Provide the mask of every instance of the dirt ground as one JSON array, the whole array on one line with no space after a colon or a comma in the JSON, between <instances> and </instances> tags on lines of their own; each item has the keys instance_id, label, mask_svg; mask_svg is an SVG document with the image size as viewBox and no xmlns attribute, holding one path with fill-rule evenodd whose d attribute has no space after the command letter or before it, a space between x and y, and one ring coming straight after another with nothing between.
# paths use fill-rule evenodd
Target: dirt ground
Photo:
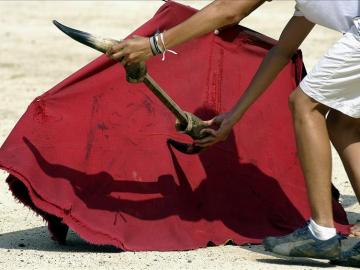
<instances>
[{"instance_id":1,"label":"dirt ground","mask_svg":"<svg viewBox=\"0 0 360 270\"><path fill-rule=\"evenodd\" d=\"M150 18L155 11L163 4L159 1L77 1L0 1L0 8L0 143L2 143L32 100L98 56L97 52L86 48L67 38L52 25L51 21L55 19L72 26L105 36L117 38L123 37ZM211 247L187 252L120 252L111 247L104 247L87 244L74 233L70 233L68 245L60 246L50 239L44 221L13 199L5 183L6 172L0 172L0 269L63 269L67 268L80 269L96 268L101 269L246 269L316 269L329 267L340 268L329 265L326 261L307 259L287 259L275 257L265 252L261 246L248 246L244 247L230 246ZM294 1L277 0L266 4L241 23L272 37L278 38L283 26L293 13ZM340 34L317 26L302 46L306 65L309 70L333 42L339 38ZM334 154L334 166L333 181L342 194L341 199L351 222L355 222L359 217L359 206L349 183L338 156ZM206 5L207 1L182 1L191 6L200 7ZM355 239L351 239L348 245L353 244Z\"/></svg>"}]
</instances>

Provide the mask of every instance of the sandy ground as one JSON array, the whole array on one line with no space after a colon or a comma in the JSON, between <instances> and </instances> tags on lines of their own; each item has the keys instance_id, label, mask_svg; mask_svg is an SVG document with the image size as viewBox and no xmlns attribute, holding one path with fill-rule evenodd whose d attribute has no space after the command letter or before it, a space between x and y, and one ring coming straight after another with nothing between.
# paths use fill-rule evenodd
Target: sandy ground
<instances>
[{"instance_id":1,"label":"sandy ground","mask_svg":"<svg viewBox=\"0 0 360 270\"><path fill-rule=\"evenodd\" d=\"M65 2L60 1L38 2L0 1L0 144L4 140L32 100L96 57L98 53L82 46L67 38L51 24L51 19L57 19L69 25L111 37L123 37L150 18L163 2L157 1L117 1ZM102 247L87 244L74 233L70 233L68 246L60 246L50 240L45 224L42 219L13 199L5 183L6 173L0 172L0 269L63 269L68 268L147 269L316 269L331 266L324 261L307 259L290 259L276 258L265 252L261 246L249 246L245 247L225 246L207 248L185 252L119 252L111 247ZM294 0L269 2L241 23L277 39L282 28L293 12ZM308 69L312 67L329 46L339 37L338 33L317 26L302 47ZM359 206L338 157L334 154L334 168L333 181L341 191L343 204L348 213L351 223L359 218ZM205 6L206 1L185 1L189 5L200 7Z\"/></svg>"}]
</instances>

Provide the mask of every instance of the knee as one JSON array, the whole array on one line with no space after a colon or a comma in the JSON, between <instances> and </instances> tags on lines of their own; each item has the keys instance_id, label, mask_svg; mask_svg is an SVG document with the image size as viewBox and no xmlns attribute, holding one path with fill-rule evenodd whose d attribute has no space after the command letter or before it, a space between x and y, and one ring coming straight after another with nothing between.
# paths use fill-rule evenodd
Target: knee
<instances>
[{"instance_id":1,"label":"knee","mask_svg":"<svg viewBox=\"0 0 360 270\"><path fill-rule=\"evenodd\" d=\"M292 92L289 97L288 101L288 105L291 112L294 113L295 109L295 106L296 108L298 104L298 100L295 91L296 93L296 90Z\"/></svg>"},{"instance_id":2,"label":"knee","mask_svg":"<svg viewBox=\"0 0 360 270\"><path fill-rule=\"evenodd\" d=\"M310 109L308 105L304 99L299 91L302 91L298 89L297 89L291 93L289 97L288 102L289 108L292 114L294 120L296 120L305 119L308 114L310 111Z\"/></svg>"},{"instance_id":3,"label":"knee","mask_svg":"<svg viewBox=\"0 0 360 270\"><path fill-rule=\"evenodd\" d=\"M299 87L289 96L289 106L294 122L299 122L301 123L309 121L315 117L319 117L324 118L329 108L324 105L319 103L310 97L305 94Z\"/></svg>"}]
</instances>

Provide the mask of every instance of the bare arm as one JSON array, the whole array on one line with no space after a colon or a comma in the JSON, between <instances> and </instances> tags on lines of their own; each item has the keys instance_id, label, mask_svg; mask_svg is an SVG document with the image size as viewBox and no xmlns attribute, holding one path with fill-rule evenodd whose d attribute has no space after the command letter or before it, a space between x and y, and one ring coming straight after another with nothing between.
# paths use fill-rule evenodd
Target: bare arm
<instances>
[{"instance_id":1,"label":"bare arm","mask_svg":"<svg viewBox=\"0 0 360 270\"><path fill-rule=\"evenodd\" d=\"M313 28L314 24L303 17L294 17L289 22L282 32L278 44L271 49L263 61L243 96L238 101L231 111L232 115L231 119L232 123L236 123L250 106L268 87L280 72L286 65L304 40Z\"/></svg>"},{"instance_id":2,"label":"bare arm","mask_svg":"<svg viewBox=\"0 0 360 270\"><path fill-rule=\"evenodd\" d=\"M293 16L284 29L277 44L269 52L263 61L247 89L240 99L237 102L230 112L219 116L209 121L209 124L217 123L218 124L222 124L218 130L206 129L204 131L212 135L202 140L196 141L197 144L203 147L209 146L219 141L222 141L226 139L233 126L238 122L246 111L267 88L286 65L303 41L314 27L314 24L303 17L297 17Z\"/></svg>"},{"instance_id":3,"label":"bare arm","mask_svg":"<svg viewBox=\"0 0 360 270\"><path fill-rule=\"evenodd\" d=\"M208 33L227 25L236 24L267 0L240 0L236 1L232 0L216 0L180 24L168 30L164 34L164 39L166 48L170 48L192 39ZM152 54L148 38L140 37L136 37L131 39L123 41L115 46L107 53L112 59L117 60L123 59L122 63L127 64L141 62L146 60L153 55Z\"/></svg>"},{"instance_id":4,"label":"bare arm","mask_svg":"<svg viewBox=\"0 0 360 270\"><path fill-rule=\"evenodd\" d=\"M240 1L228 0L216 0L195 14L187 20L172 28L165 32L164 36L165 38L165 44L167 48L170 48L194 38L198 37L225 26L238 23L267 0L244 0Z\"/></svg>"}]
</instances>

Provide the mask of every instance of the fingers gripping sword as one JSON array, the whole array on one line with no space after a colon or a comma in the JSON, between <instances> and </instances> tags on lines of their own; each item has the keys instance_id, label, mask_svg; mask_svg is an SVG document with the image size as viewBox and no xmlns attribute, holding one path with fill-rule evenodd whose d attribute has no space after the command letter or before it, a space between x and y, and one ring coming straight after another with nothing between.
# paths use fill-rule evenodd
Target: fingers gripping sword
<instances>
[{"instance_id":1,"label":"fingers gripping sword","mask_svg":"<svg viewBox=\"0 0 360 270\"><path fill-rule=\"evenodd\" d=\"M175 102L156 82L147 72L146 66L144 62L125 66L127 81L131 83L138 83L143 82L150 90L176 117L176 122L175 126L178 131L186 134L195 139L199 139L208 135L204 134L201 134L201 129L208 127L202 120L191 113L183 111ZM75 40L81 43L99 51L105 53L115 44L119 42L117 40L100 37L68 27L54 20L53 23L63 32ZM205 149L189 144L178 142L169 138L167 142L179 151L188 154L195 154Z\"/></svg>"}]
</instances>

